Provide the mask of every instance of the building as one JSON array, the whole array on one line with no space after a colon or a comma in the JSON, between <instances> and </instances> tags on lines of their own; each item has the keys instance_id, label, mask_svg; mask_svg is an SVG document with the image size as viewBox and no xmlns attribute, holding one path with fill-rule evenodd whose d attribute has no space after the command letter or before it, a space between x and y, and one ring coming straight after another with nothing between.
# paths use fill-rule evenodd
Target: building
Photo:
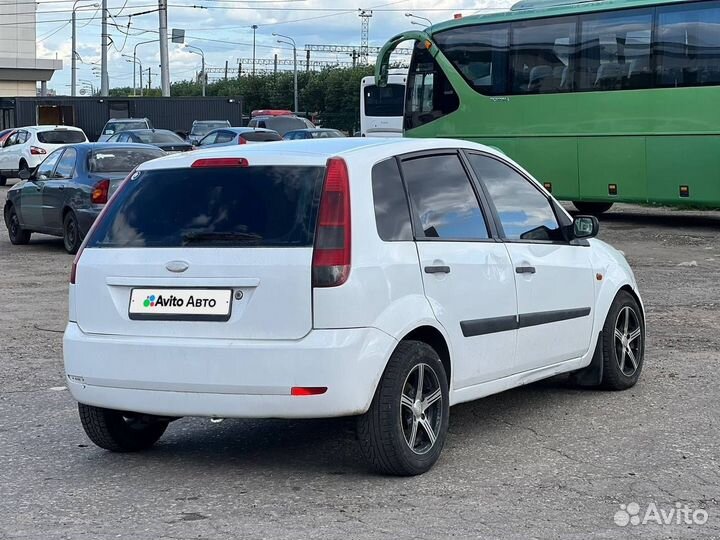
<instances>
[{"instance_id":1,"label":"building","mask_svg":"<svg viewBox=\"0 0 720 540\"><path fill-rule=\"evenodd\" d=\"M25 0L1 0L0 5L0 96L37 96L37 81L43 89L55 71L62 69L62 60L40 59L36 57L36 3Z\"/></svg>"}]
</instances>

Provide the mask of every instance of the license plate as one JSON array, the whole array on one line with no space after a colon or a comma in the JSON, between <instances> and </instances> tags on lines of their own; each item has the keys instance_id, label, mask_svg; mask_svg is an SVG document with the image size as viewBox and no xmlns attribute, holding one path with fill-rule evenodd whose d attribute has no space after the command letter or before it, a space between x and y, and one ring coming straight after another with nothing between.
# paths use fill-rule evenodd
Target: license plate
<instances>
[{"instance_id":1,"label":"license plate","mask_svg":"<svg viewBox=\"0 0 720 540\"><path fill-rule=\"evenodd\" d=\"M233 291L229 289L221 289L157 288L136 288L131 291L129 310L129 318L133 320L164 320L225 321L229 320L231 312L231 303Z\"/></svg>"}]
</instances>

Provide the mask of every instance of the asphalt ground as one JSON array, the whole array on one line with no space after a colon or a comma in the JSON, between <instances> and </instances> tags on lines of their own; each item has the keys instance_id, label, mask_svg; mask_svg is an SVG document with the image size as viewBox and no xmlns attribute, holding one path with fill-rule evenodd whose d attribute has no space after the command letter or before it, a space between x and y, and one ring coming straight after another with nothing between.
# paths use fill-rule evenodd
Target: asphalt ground
<instances>
[{"instance_id":1,"label":"asphalt ground","mask_svg":"<svg viewBox=\"0 0 720 540\"><path fill-rule=\"evenodd\" d=\"M35 234L28 246L11 246L3 223L0 233L0 538L178 539L311 538L720 538L720 212L699 212L618 205L602 219L600 237L624 251L636 273L647 310L647 346L644 370L638 386L622 393L577 389L560 377L452 408L450 430L442 458L428 474L410 479L376 476L365 464L355 441L353 419L297 421L226 420L218 425L202 419L183 419L173 423L154 449L140 454L113 454L94 447L82 432L75 403L65 388L62 360L62 331L66 321L68 277L72 258L64 252L60 239ZM679 507L688 508L690 525L670 515L671 525L658 523Z\"/></svg>"}]
</instances>

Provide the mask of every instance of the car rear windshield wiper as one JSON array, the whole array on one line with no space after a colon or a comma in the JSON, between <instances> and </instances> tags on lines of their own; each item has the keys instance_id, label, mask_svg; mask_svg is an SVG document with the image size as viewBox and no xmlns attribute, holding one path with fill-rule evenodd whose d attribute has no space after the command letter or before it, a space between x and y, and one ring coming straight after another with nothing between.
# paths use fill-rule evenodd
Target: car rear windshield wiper
<instances>
[{"instance_id":1,"label":"car rear windshield wiper","mask_svg":"<svg viewBox=\"0 0 720 540\"><path fill-rule=\"evenodd\" d=\"M221 243L244 244L258 244L263 240L263 236L253 233L229 232L221 232L204 231L200 232L191 232L183 235L183 245L210 243L208 244Z\"/></svg>"}]
</instances>

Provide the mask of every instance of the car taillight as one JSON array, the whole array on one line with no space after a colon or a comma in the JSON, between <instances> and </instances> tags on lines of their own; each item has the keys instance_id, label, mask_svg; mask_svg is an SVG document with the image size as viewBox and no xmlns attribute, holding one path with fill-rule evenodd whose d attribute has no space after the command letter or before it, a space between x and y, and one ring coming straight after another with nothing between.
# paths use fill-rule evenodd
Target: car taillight
<instances>
[{"instance_id":1,"label":"car taillight","mask_svg":"<svg viewBox=\"0 0 720 540\"><path fill-rule=\"evenodd\" d=\"M247 140L241 136L239 137L238 138L238 144L247 144Z\"/></svg>"},{"instance_id":2,"label":"car taillight","mask_svg":"<svg viewBox=\"0 0 720 540\"><path fill-rule=\"evenodd\" d=\"M327 163L327 170L320 202L318 220L314 245L312 264L312 286L317 287L333 287L341 285L348 279L351 267L351 226L349 180L346 162L339 158L330 158Z\"/></svg>"},{"instance_id":3,"label":"car taillight","mask_svg":"<svg viewBox=\"0 0 720 540\"><path fill-rule=\"evenodd\" d=\"M110 185L110 180L104 179L97 182L93 187L91 198L91 202L94 204L103 204L107 203Z\"/></svg>"},{"instance_id":4,"label":"car taillight","mask_svg":"<svg viewBox=\"0 0 720 540\"><path fill-rule=\"evenodd\" d=\"M31 146L30 151L31 155L43 155L47 153L45 149L39 147Z\"/></svg>"}]
</instances>

